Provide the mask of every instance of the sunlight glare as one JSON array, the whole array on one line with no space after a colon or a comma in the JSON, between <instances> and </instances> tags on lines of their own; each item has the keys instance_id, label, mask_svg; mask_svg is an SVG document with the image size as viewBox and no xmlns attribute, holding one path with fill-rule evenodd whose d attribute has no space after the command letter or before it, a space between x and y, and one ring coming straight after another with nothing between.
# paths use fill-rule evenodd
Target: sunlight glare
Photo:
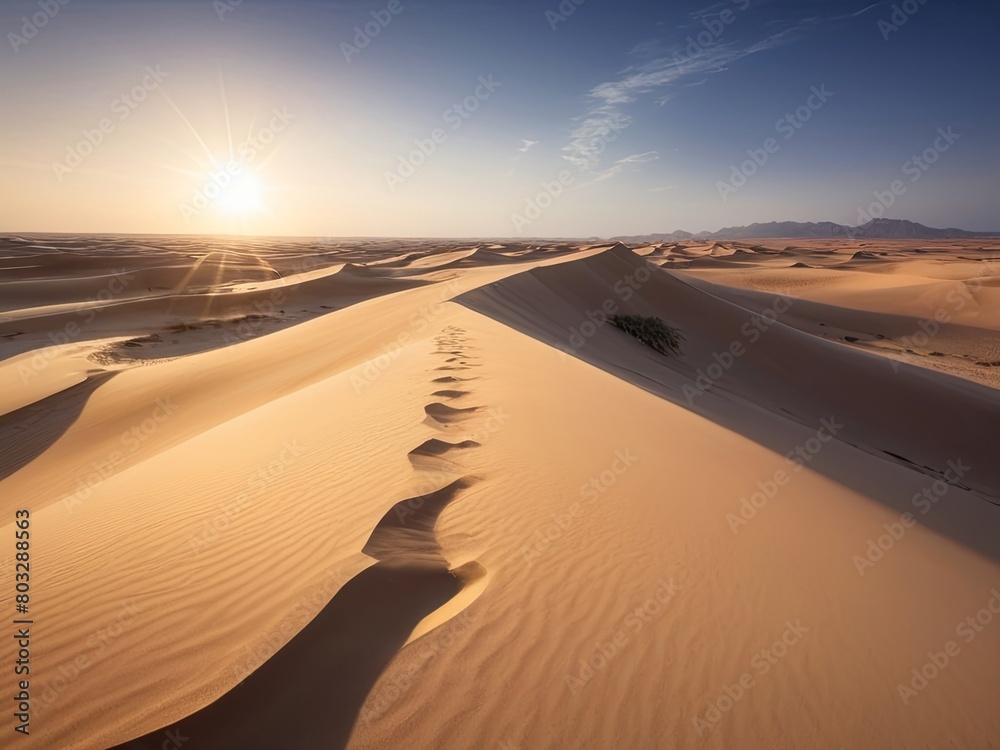
<instances>
[{"instance_id":1,"label":"sunlight glare","mask_svg":"<svg viewBox=\"0 0 1000 750\"><path fill-rule=\"evenodd\" d=\"M220 204L223 210L228 213L243 216L249 216L264 211L263 200L264 187L259 178L251 174L245 174L234 178L232 184L227 187L219 199Z\"/></svg>"}]
</instances>

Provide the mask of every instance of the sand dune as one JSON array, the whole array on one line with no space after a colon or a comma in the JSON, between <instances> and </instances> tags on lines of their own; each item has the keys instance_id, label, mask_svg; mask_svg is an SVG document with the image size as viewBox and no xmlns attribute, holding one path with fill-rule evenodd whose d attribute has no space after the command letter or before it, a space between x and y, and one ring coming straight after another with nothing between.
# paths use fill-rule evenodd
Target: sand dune
<instances>
[{"instance_id":1,"label":"sand dune","mask_svg":"<svg viewBox=\"0 0 1000 750\"><path fill-rule=\"evenodd\" d=\"M939 242L936 247L917 248L889 246L880 262L857 265L852 261L838 261L831 265L821 257L838 257L818 248L808 250L810 267L791 274L780 268L721 269L717 264L690 268L696 278L730 287L767 292L782 291L802 300L783 320L818 335L833 337L899 361L937 369L995 387L1000 387L1000 373L994 364L1000 360L1000 343L994 333L1000 329L1000 249L978 248L964 252L955 242ZM736 290L721 292L732 298ZM753 296L742 295L745 303Z\"/></svg>"},{"instance_id":2,"label":"sand dune","mask_svg":"<svg viewBox=\"0 0 1000 750\"><path fill-rule=\"evenodd\" d=\"M6 519L30 506L37 566L31 609L39 636L32 669L32 733L17 742L27 748L159 748L180 735L184 748L369 747L880 747L992 747L998 735L1000 632L1000 469L994 459L1000 400L983 362L997 344L996 249L908 243L674 243L633 251L622 245L231 239L21 237L0 244L3 310L0 314L0 499ZM607 322L616 313L658 316L681 331L681 354L663 356ZM961 286L968 300L922 344L913 335ZM120 269L145 282L88 303ZM10 584L0 591L0 606L13 610Z\"/></svg>"}]
</instances>

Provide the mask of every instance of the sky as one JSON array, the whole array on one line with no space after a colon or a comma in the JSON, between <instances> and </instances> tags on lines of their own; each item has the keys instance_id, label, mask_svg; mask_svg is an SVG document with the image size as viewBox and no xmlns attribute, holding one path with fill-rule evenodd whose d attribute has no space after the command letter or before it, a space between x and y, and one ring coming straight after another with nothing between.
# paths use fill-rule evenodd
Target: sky
<instances>
[{"instance_id":1,"label":"sky","mask_svg":"<svg viewBox=\"0 0 1000 750\"><path fill-rule=\"evenodd\" d=\"M605 237L686 229L693 232L766 221L831 221L853 225L884 217L979 231L1000 231L1000 100L998 93L1000 6L991 1L722 0L718 2L603 0L376 0L372 2L272 0L5 0L0 7L0 145L0 232L255 234L296 236L503 237Z\"/></svg>"}]
</instances>

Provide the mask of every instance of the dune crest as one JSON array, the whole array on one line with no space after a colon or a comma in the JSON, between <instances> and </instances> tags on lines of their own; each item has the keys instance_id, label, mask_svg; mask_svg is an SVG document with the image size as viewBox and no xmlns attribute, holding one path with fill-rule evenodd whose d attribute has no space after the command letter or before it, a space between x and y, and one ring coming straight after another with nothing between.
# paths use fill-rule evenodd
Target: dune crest
<instances>
[{"instance_id":1,"label":"dune crest","mask_svg":"<svg viewBox=\"0 0 1000 750\"><path fill-rule=\"evenodd\" d=\"M33 726L24 748L158 748L178 734L189 748L329 747L813 747L982 747L995 740L1000 631L984 625L970 640L961 623L991 608L1000 577L1000 471L993 456L1000 417L995 348L998 246L947 241L674 241L642 244L404 241L230 240L131 238L23 238L0 242L0 267L12 270L0 322L1 499L8 516L28 502L45 551L35 602L46 645L33 670ZM683 333L679 354L664 356L609 322L613 314L654 316ZM903 699L899 689L952 640L958 649L938 676ZM943 308L950 317L923 340L921 323ZM139 281L116 294L108 285L124 270Z\"/></svg>"}]
</instances>

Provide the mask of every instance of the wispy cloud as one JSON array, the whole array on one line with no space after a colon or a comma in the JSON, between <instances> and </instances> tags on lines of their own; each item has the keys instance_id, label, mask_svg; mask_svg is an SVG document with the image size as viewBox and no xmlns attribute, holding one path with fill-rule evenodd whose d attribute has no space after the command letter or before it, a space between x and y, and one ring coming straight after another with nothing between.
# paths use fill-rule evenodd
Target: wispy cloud
<instances>
[{"instance_id":1,"label":"wispy cloud","mask_svg":"<svg viewBox=\"0 0 1000 750\"><path fill-rule=\"evenodd\" d=\"M881 5L881 2L876 2L863 9L845 17L856 17L868 12L868 11Z\"/></svg>"},{"instance_id":2,"label":"wispy cloud","mask_svg":"<svg viewBox=\"0 0 1000 750\"><path fill-rule=\"evenodd\" d=\"M683 42L669 46L658 40L640 42L631 49L631 56L640 60L611 78L594 86L587 94L588 110L575 120L576 124L570 133L568 144L562 148L563 158L582 171L595 172L596 178L587 185L622 171L618 161L608 170L600 172L597 168L608 145L634 122L628 107L649 96L661 107L679 95L684 88L704 85L712 75L723 72L742 59L793 42L805 32L838 21L862 15L881 4L876 2L858 11L843 15L775 21L779 28L758 41L746 42L717 42L701 49L698 54L688 55ZM717 3L692 13L689 17L700 18L717 12L727 3Z\"/></svg>"},{"instance_id":3,"label":"wispy cloud","mask_svg":"<svg viewBox=\"0 0 1000 750\"><path fill-rule=\"evenodd\" d=\"M575 187L577 189L583 188L608 179L620 173L631 165L647 163L661 158L657 151L649 151L643 153L630 155L626 157L616 160L610 167L602 171L592 173L594 178Z\"/></svg>"},{"instance_id":4,"label":"wispy cloud","mask_svg":"<svg viewBox=\"0 0 1000 750\"><path fill-rule=\"evenodd\" d=\"M657 93L657 102L662 106L676 96L677 92L669 90L672 85L684 83L691 78L703 79L705 75L720 72L737 60L787 42L791 39L791 30L786 29L771 35L762 41L743 46L732 43L720 43L693 57L674 56L657 58L626 69L617 78L595 85L589 93L590 109L578 119L580 123L571 131L569 144L563 148L564 158L582 170L592 169L598 163L608 143L632 123L632 117L625 111L626 107L648 94Z\"/></svg>"},{"instance_id":5,"label":"wispy cloud","mask_svg":"<svg viewBox=\"0 0 1000 750\"><path fill-rule=\"evenodd\" d=\"M620 164L643 163L655 160L659 158L658 152L654 151L650 151L639 154L631 155L617 161L616 164Z\"/></svg>"},{"instance_id":6,"label":"wispy cloud","mask_svg":"<svg viewBox=\"0 0 1000 750\"><path fill-rule=\"evenodd\" d=\"M524 156L524 155L534 147L540 144L541 142L525 138L522 138L520 144L517 149L517 153L511 161L511 165L509 170L503 174L503 178L509 178L515 173L517 164Z\"/></svg>"}]
</instances>

